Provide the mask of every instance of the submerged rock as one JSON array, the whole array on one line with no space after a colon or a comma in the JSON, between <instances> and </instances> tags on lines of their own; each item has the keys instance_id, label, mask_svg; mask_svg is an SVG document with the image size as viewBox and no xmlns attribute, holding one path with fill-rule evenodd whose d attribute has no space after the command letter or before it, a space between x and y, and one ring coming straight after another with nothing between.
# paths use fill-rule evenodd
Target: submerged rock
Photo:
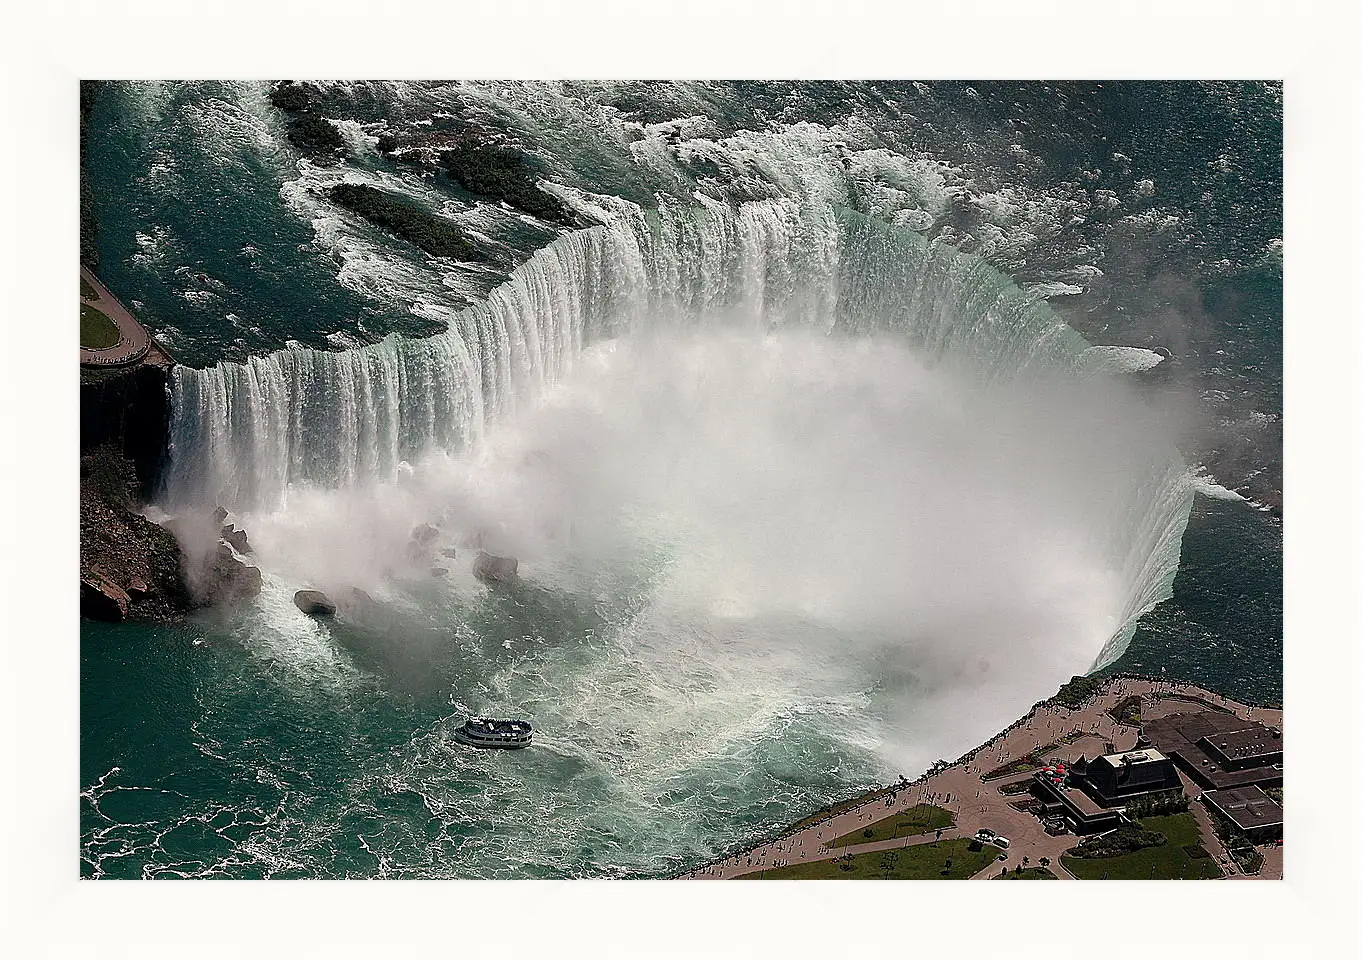
<instances>
[{"instance_id":1,"label":"submerged rock","mask_svg":"<svg viewBox=\"0 0 1363 960\"><path fill-rule=\"evenodd\" d=\"M515 558L499 557L480 551L477 556L473 565L473 574L480 580L490 583L508 582L517 578L518 562Z\"/></svg>"},{"instance_id":2,"label":"submerged rock","mask_svg":"<svg viewBox=\"0 0 1363 960\"><path fill-rule=\"evenodd\" d=\"M294 594L294 603L299 609L306 614L314 616L333 616L336 612L336 606L324 593L314 590L300 590Z\"/></svg>"},{"instance_id":3,"label":"submerged rock","mask_svg":"<svg viewBox=\"0 0 1363 960\"><path fill-rule=\"evenodd\" d=\"M339 606L349 615L363 615L372 612L377 605L373 597L361 588L351 587L341 595Z\"/></svg>"}]
</instances>

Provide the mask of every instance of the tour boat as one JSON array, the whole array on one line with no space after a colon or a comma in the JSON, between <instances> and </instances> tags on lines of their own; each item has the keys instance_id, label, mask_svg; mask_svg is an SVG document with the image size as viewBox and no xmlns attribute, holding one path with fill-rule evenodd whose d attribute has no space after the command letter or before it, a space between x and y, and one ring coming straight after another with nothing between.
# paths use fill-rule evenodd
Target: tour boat
<instances>
[{"instance_id":1,"label":"tour boat","mask_svg":"<svg viewBox=\"0 0 1363 960\"><path fill-rule=\"evenodd\" d=\"M467 745L482 748L518 749L526 747L532 742L533 735L531 724L524 720L495 719L483 717L475 717L468 720L454 731L453 735L456 740Z\"/></svg>"}]
</instances>

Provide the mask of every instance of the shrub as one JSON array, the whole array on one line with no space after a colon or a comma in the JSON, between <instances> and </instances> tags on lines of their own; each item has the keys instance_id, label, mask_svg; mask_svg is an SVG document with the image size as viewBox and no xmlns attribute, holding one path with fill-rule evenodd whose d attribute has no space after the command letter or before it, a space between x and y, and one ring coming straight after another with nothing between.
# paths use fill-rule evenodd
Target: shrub
<instances>
[{"instance_id":1,"label":"shrub","mask_svg":"<svg viewBox=\"0 0 1363 960\"><path fill-rule=\"evenodd\" d=\"M1120 856L1144 848L1167 844L1167 838L1163 833L1147 830L1138 824L1132 823L1124 823L1112 832L1086 839L1069 853L1073 857L1090 859Z\"/></svg>"},{"instance_id":2,"label":"shrub","mask_svg":"<svg viewBox=\"0 0 1363 960\"><path fill-rule=\"evenodd\" d=\"M1137 725L1140 721L1141 698L1135 694L1125 698L1110 709L1108 713L1116 722L1130 725Z\"/></svg>"},{"instance_id":3,"label":"shrub","mask_svg":"<svg viewBox=\"0 0 1363 960\"><path fill-rule=\"evenodd\" d=\"M1231 848L1229 852L1245 873L1258 873L1263 863L1263 855L1255 848L1251 846L1238 846Z\"/></svg>"},{"instance_id":4,"label":"shrub","mask_svg":"<svg viewBox=\"0 0 1363 960\"><path fill-rule=\"evenodd\" d=\"M1101 678L1082 676L1074 676L1058 690L1052 699L1063 706L1074 708L1078 708L1100 687L1102 682Z\"/></svg>"},{"instance_id":5,"label":"shrub","mask_svg":"<svg viewBox=\"0 0 1363 960\"><path fill-rule=\"evenodd\" d=\"M1188 809L1190 799L1179 789L1135 798L1125 804L1126 814L1135 820L1150 816L1167 815L1182 812Z\"/></svg>"}]
</instances>

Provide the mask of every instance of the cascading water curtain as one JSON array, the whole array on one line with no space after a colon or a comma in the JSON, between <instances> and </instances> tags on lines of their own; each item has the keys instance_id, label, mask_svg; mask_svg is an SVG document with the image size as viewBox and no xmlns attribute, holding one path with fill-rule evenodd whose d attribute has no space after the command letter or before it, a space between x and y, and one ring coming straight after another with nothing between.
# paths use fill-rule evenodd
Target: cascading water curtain
<instances>
[{"instance_id":1,"label":"cascading water curtain","mask_svg":"<svg viewBox=\"0 0 1363 960\"><path fill-rule=\"evenodd\" d=\"M391 478L400 464L431 450L457 452L477 443L490 422L509 415L571 370L585 346L610 338L724 323L763 332L797 327L850 336L888 334L903 338L926 361L960 366L984 381L1039 374L1090 375L1097 362L1082 337L985 261L855 213L785 200L754 201L734 206L706 199L696 208L662 204L656 213L625 206L607 224L565 235L537 252L483 302L459 312L446 332L423 340L392 335L378 344L337 352L297 348L203 370L177 368L172 381L173 425L163 499L170 510L193 504L221 504L236 509L278 504L294 483L336 487ZM1099 668L1122 654L1140 615L1170 595L1193 495L1186 468L1171 445L1166 461L1136 479L1121 515L1106 518L1109 555L1129 586L1120 624L1096 659Z\"/></svg>"}]
</instances>

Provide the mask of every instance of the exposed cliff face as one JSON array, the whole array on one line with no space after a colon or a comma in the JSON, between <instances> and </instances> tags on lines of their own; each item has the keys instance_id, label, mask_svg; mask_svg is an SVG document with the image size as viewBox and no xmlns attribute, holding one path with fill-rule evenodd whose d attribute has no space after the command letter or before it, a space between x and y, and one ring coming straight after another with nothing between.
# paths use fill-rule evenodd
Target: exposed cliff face
<instances>
[{"instance_id":1,"label":"exposed cliff face","mask_svg":"<svg viewBox=\"0 0 1363 960\"><path fill-rule=\"evenodd\" d=\"M219 516L182 518L163 527L140 514L139 481L133 463L110 444L84 454L81 459L81 615L102 620L173 619L199 607L237 602L258 595L263 584L259 569L240 560L232 550L238 543L249 550L244 531L221 525Z\"/></svg>"},{"instance_id":2,"label":"exposed cliff face","mask_svg":"<svg viewBox=\"0 0 1363 960\"><path fill-rule=\"evenodd\" d=\"M170 619L196 607L185 582L181 550L173 534L137 513L139 482L132 462L110 444L81 455L80 507L81 513L81 615L106 620L145 619Z\"/></svg>"},{"instance_id":3,"label":"exposed cliff face","mask_svg":"<svg viewBox=\"0 0 1363 960\"><path fill-rule=\"evenodd\" d=\"M144 500L154 492L165 453L168 430L169 404L167 388L169 363L144 362L126 370L81 370L81 451L83 455L100 448L111 448L133 465L138 493Z\"/></svg>"},{"instance_id":4,"label":"exposed cliff face","mask_svg":"<svg viewBox=\"0 0 1363 960\"><path fill-rule=\"evenodd\" d=\"M233 552L250 552L245 531L221 524L222 517L181 519L174 532L149 520L139 511L157 487L166 448L169 414L167 384L170 361L158 348L147 360L129 369L81 371L81 615L103 620L172 619L198 607L238 601L260 593L261 571L241 561Z\"/></svg>"}]
</instances>

